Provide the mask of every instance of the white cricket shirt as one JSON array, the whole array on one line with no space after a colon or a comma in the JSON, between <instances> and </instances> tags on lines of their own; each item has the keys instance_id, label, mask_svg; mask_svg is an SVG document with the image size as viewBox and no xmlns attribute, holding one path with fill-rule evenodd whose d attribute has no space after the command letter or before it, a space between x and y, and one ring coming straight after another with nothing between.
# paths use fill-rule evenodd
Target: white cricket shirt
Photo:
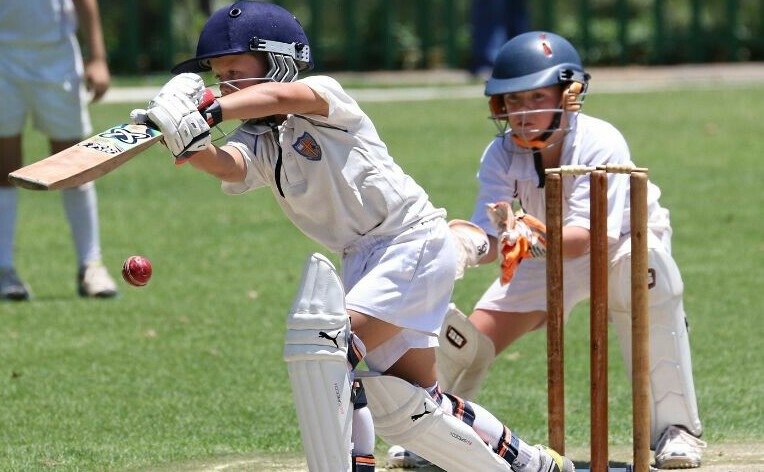
<instances>
[{"instance_id":1,"label":"white cricket shirt","mask_svg":"<svg viewBox=\"0 0 764 472\"><path fill-rule=\"evenodd\" d=\"M484 151L477 176L479 183L479 193L471 220L486 231L488 235L496 236L497 230L489 220L485 209L487 204L502 201L510 202L518 200L527 213L545 223L545 201L544 188L540 188L532 153L527 149L517 146L508 135L494 139ZM563 139L560 165L574 165L593 166L609 164L624 165L632 164L627 143L620 132L609 123L581 113L571 116L571 129ZM608 174L608 239L618 240L621 235L630 233L629 208L629 178L627 174ZM563 176L563 224L590 228L589 216L590 180L588 175L576 176ZM668 211L659 206L660 189L650 182L648 188L648 226L658 232L668 228Z\"/></svg>"},{"instance_id":2,"label":"white cricket shirt","mask_svg":"<svg viewBox=\"0 0 764 472\"><path fill-rule=\"evenodd\" d=\"M231 136L227 143L240 150L246 159L247 175L242 183L222 183L223 192L237 194L265 186L270 187L277 201L290 220L304 233L333 252L340 253L366 235L386 236L399 234L421 221L445 215L445 210L434 208L424 190L394 162L370 119L335 79L325 76L314 76L299 80L321 96L329 105L328 117L312 115L290 115L277 127L278 141L269 126L246 124Z\"/></svg>"}]
</instances>

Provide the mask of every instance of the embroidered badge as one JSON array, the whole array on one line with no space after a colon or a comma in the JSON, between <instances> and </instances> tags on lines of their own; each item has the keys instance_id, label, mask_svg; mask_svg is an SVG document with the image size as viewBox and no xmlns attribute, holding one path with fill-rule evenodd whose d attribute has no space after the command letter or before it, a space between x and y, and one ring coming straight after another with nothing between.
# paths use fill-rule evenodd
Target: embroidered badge
<instances>
[{"instance_id":1,"label":"embroidered badge","mask_svg":"<svg viewBox=\"0 0 764 472\"><path fill-rule=\"evenodd\" d=\"M293 148L301 155L307 158L307 159L316 161L321 159L322 151L315 139L306 131L301 137L299 137L293 145Z\"/></svg>"}]
</instances>

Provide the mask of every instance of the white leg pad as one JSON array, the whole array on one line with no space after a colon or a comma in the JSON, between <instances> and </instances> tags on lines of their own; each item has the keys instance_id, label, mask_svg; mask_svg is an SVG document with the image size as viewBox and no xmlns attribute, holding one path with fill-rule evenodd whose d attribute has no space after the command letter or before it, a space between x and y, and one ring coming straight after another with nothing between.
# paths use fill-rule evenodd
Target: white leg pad
<instances>
[{"instance_id":1,"label":"white leg pad","mask_svg":"<svg viewBox=\"0 0 764 472\"><path fill-rule=\"evenodd\" d=\"M443 391L455 394L466 399L474 399L480 388L495 357L495 348L492 340L479 331L475 327L469 320L454 304L450 304L439 337L439 346L436 352L438 381Z\"/></svg>"},{"instance_id":2,"label":"white leg pad","mask_svg":"<svg viewBox=\"0 0 764 472\"><path fill-rule=\"evenodd\" d=\"M484 472L512 472L510 465L493 451L470 426L443 412L425 390L396 377L374 374L360 378L365 388L369 408L372 414L377 434L390 444L397 444L417 454L443 469L451 471L474 470Z\"/></svg>"},{"instance_id":3,"label":"white leg pad","mask_svg":"<svg viewBox=\"0 0 764 472\"><path fill-rule=\"evenodd\" d=\"M655 445L661 433L670 425L681 425L694 435L698 436L703 432L698 410L693 378L689 336L683 304L683 285L679 271L673 259L664 250L649 250L650 286L649 290L650 344L651 424L651 445ZM621 349L627 372L631 379L631 318L629 257L624 257L611 269L609 285L616 290L611 290L610 303L610 318L621 345Z\"/></svg>"},{"instance_id":4,"label":"white leg pad","mask_svg":"<svg viewBox=\"0 0 764 472\"><path fill-rule=\"evenodd\" d=\"M298 291L287 319L287 331L284 352L284 357L287 365L309 470L313 472L333 471L346 472L351 470L351 429L352 424L351 377L347 356L350 331L350 321L345 308L344 289L331 262L320 254L312 254L306 262Z\"/></svg>"}]
</instances>

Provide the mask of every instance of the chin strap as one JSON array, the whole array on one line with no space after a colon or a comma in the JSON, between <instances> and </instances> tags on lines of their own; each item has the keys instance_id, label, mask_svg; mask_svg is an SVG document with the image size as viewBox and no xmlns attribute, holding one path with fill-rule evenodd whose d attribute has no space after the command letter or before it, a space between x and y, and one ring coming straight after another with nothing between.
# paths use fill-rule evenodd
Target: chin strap
<instances>
[{"instance_id":1,"label":"chin strap","mask_svg":"<svg viewBox=\"0 0 764 472\"><path fill-rule=\"evenodd\" d=\"M538 188L544 188L545 184L545 171L543 167L542 155L540 150L536 148L533 149L534 167L539 181Z\"/></svg>"},{"instance_id":2,"label":"chin strap","mask_svg":"<svg viewBox=\"0 0 764 472\"><path fill-rule=\"evenodd\" d=\"M534 166L538 179L538 188L544 188L545 184L545 171L543 167L543 163L541 150L548 146L547 140L553 135L555 131L559 128L563 111L562 113L556 114L550 126L550 129L546 130L538 139L530 140L525 140L516 135L512 135L512 138L517 145L522 147L531 148L534 160Z\"/></svg>"}]
</instances>

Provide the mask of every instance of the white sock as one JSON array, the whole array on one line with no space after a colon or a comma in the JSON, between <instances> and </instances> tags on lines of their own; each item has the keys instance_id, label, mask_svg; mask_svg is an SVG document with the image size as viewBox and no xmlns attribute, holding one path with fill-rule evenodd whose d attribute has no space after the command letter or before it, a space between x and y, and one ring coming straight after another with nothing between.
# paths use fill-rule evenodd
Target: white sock
<instances>
[{"instance_id":1,"label":"white sock","mask_svg":"<svg viewBox=\"0 0 764 472\"><path fill-rule=\"evenodd\" d=\"M353 415L351 437L353 446L352 455L374 455L375 439L375 432L372 417L369 408L365 406L354 410Z\"/></svg>"},{"instance_id":2,"label":"white sock","mask_svg":"<svg viewBox=\"0 0 764 472\"><path fill-rule=\"evenodd\" d=\"M63 205L68 219L74 242L79 266L83 265L87 262L101 260L101 253L99 233L99 224L97 208L97 197L94 184L90 182L79 187L62 190Z\"/></svg>"},{"instance_id":3,"label":"white sock","mask_svg":"<svg viewBox=\"0 0 764 472\"><path fill-rule=\"evenodd\" d=\"M0 268L9 268L14 266L14 246L17 216L18 194L18 190L14 187L0 187Z\"/></svg>"}]
</instances>

